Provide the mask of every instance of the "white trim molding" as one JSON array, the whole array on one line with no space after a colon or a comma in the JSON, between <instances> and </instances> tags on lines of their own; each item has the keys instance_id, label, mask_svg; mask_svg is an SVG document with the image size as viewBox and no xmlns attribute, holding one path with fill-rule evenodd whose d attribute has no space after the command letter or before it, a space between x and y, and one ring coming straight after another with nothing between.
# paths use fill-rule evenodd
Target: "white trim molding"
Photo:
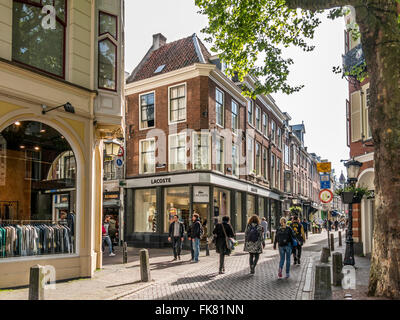
<instances>
[{"instance_id":1,"label":"white trim molding","mask_svg":"<svg viewBox=\"0 0 400 320\"><path fill-rule=\"evenodd\" d=\"M374 161L374 152L370 152L372 153L367 153L367 154L354 157L354 159L358 161L363 163L365 162Z\"/></svg>"}]
</instances>

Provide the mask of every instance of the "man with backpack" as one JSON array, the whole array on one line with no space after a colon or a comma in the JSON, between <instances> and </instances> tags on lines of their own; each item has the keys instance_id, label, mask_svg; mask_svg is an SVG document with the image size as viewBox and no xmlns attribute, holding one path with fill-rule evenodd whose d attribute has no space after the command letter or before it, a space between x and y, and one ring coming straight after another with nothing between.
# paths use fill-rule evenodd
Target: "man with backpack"
<instances>
[{"instance_id":1,"label":"man with backpack","mask_svg":"<svg viewBox=\"0 0 400 320\"><path fill-rule=\"evenodd\" d=\"M204 232L203 227L200 221L199 215L195 212L192 217L193 224L192 225L190 234L193 247L194 254L194 258L192 261L196 263L199 262L200 242L200 240Z\"/></svg>"},{"instance_id":2,"label":"man with backpack","mask_svg":"<svg viewBox=\"0 0 400 320\"><path fill-rule=\"evenodd\" d=\"M291 227L295 235L297 242L297 246L293 246L293 250L294 264L295 266L296 264L300 265L300 260L301 256L302 246L305 242L305 235L303 226L299 221L297 216L295 216L292 222Z\"/></svg>"}]
</instances>

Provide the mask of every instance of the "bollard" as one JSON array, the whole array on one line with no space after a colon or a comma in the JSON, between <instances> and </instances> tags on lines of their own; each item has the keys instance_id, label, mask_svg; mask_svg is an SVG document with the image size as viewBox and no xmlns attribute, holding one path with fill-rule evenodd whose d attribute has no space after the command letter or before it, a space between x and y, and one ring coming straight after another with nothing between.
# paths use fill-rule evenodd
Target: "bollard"
<instances>
[{"instance_id":1,"label":"bollard","mask_svg":"<svg viewBox=\"0 0 400 320\"><path fill-rule=\"evenodd\" d=\"M128 261L127 244L127 242L123 242L123 264L126 264Z\"/></svg>"},{"instance_id":2,"label":"bollard","mask_svg":"<svg viewBox=\"0 0 400 320\"><path fill-rule=\"evenodd\" d=\"M208 241L206 244L206 256L209 256L210 254Z\"/></svg>"},{"instance_id":3,"label":"bollard","mask_svg":"<svg viewBox=\"0 0 400 320\"><path fill-rule=\"evenodd\" d=\"M343 265L342 258L342 253L336 252L332 254L332 271L333 285L336 286L341 286L342 282L343 275L342 272Z\"/></svg>"},{"instance_id":4,"label":"bollard","mask_svg":"<svg viewBox=\"0 0 400 320\"><path fill-rule=\"evenodd\" d=\"M34 266L30 268L29 289L29 300L44 300L44 277L43 266L37 265Z\"/></svg>"},{"instance_id":5,"label":"bollard","mask_svg":"<svg viewBox=\"0 0 400 320\"><path fill-rule=\"evenodd\" d=\"M320 261L322 263L328 263L328 259L330 255L330 249L327 247L323 247L321 252L321 256Z\"/></svg>"},{"instance_id":6,"label":"bollard","mask_svg":"<svg viewBox=\"0 0 400 320\"><path fill-rule=\"evenodd\" d=\"M329 240L331 240L330 243L331 248L330 248L332 253L333 250L334 252L334 234L332 233L331 232L330 237L331 239Z\"/></svg>"},{"instance_id":7,"label":"bollard","mask_svg":"<svg viewBox=\"0 0 400 320\"><path fill-rule=\"evenodd\" d=\"M274 243L276 231L271 231L271 243L273 244Z\"/></svg>"},{"instance_id":8,"label":"bollard","mask_svg":"<svg viewBox=\"0 0 400 320\"><path fill-rule=\"evenodd\" d=\"M339 240L339 247L343 246L342 245L342 235L340 230L339 232L339 236L338 234Z\"/></svg>"},{"instance_id":9,"label":"bollard","mask_svg":"<svg viewBox=\"0 0 400 320\"><path fill-rule=\"evenodd\" d=\"M140 252L140 265L141 281L143 282L147 282L151 281L150 271L149 258L149 254L147 249L141 249Z\"/></svg>"},{"instance_id":10,"label":"bollard","mask_svg":"<svg viewBox=\"0 0 400 320\"><path fill-rule=\"evenodd\" d=\"M331 279L331 270L330 266L326 265L316 265L315 275L314 300L328 300L332 298Z\"/></svg>"}]
</instances>

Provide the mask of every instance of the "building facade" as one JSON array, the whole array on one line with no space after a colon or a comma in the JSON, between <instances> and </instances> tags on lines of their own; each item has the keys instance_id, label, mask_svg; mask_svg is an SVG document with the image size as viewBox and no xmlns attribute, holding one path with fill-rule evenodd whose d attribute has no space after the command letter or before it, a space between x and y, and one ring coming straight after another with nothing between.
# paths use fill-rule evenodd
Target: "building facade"
<instances>
[{"instance_id":1,"label":"building facade","mask_svg":"<svg viewBox=\"0 0 400 320\"><path fill-rule=\"evenodd\" d=\"M101 232L103 193L103 139L121 138L123 134L124 75L123 70L123 1L61 0L44 7L49 1L1 0L0 5L0 133L0 231L2 238L0 254L0 288L21 286L29 283L29 268L37 264L54 266L57 280L85 277L91 277L96 269L102 267Z\"/></svg>"},{"instance_id":2,"label":"building facade","mask_svg":"<svg viewBox=\"0 0 400 320\"><path fill-rule=\"evenodd\" d=\"M367 187L374 195L374 149L371 131L369 125L368 117L370 104L369 99L369 79L367 78L360 83L352 77L348 77L349 83L349 98L346 102L346 117L347 139L347 145L350 149L350 158L353 158L363 164L360 170L357 183L357 187ZM353 234L355 245L355 252L367 255L371 253L372 249L372 238L374 209L374 197L363 197L361 204L353 204ZM350 13L345 17L346 21L345 40L345 53L343 57L343 64L344 70L348 71L355 67L362 67L365 63L360 39L354 40L349 29L357 28L355 20L355 12L354 8L350 7Z\"/></svg>"}]
</instances>

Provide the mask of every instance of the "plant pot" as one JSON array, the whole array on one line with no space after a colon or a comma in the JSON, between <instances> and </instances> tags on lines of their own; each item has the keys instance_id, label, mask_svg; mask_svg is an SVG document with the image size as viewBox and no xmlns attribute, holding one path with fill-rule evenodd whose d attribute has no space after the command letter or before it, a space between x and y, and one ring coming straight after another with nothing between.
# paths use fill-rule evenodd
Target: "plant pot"
<instances>
[{"instance_id":1,"label":"plant pot","mask_svg":"<svg viewBox=\"0 0 400 320\"><path fill-rule=\"evenodd\" d=\"M353 203L353 200L355 192L353 191L345 191L347 192L343 192L341 196L342 198L342 202L348 204Z\"/></svg>"},{"instance_id":2,"label":"plant pot","mask_svg":"<svg viewBox=\"0 0 400 320\"><path fill-rule=\"evenodd\" d=\"M362 197L363 196L359 197L361 196L354 196L353 199L353 203L361 203Z\"/></svg>"}]
</instances>

